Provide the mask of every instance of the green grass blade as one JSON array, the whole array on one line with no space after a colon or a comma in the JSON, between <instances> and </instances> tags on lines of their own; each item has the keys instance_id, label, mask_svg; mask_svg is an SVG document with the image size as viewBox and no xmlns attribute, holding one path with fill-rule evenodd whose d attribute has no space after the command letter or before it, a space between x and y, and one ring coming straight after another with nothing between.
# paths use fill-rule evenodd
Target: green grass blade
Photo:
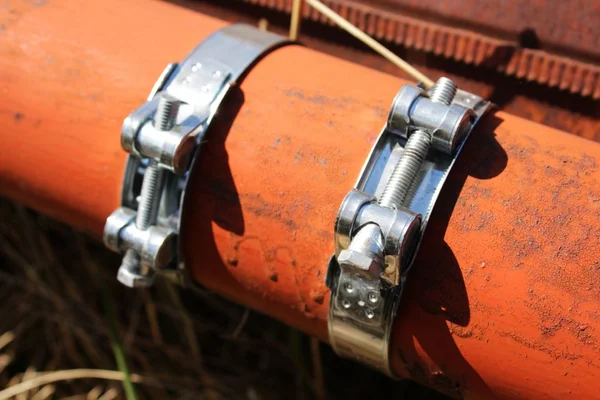
<instances>
[{"instance_id":1,"label":"green grass blade","mask_svg":"<svg viewBox=\"0 0 600 400\"><path fill-rule=\"evenodd\" d=\"M124 374L125 378L122 383L125 394L127 400L137 400L137 396L134 385L131 380L131 376L123 349L116 321L116 316L114 304L104 284L102 284L102 294L104 306L105 316L108 321L110 329L110 336L111 346L114 354L118 369Z\"/></svg>"}]
</instances>

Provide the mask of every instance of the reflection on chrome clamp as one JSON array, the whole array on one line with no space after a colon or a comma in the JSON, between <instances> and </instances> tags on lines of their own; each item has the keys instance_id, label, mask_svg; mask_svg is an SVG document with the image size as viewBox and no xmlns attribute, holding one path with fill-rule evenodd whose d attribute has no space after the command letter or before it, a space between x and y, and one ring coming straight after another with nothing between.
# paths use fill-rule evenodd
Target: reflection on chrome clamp
<instances>
[{"instance_id":1,"label":"reflection on chrome clamp","mask_svg":"<svg viewBox=\"0 0 600 400\"><path fill-rule=\"evenodd\" d=\"M123 149L129 153L123 183L121 205L107 220L104 231L104 243L113 250L124 253L123 261L118 273L118 280L129 287L144 287L152 285L156 271L165 274L182 283L184 267L178 237L188 175L200 143L228 91L249 68L263 55L276 47L288 42L287 38L254 28L248 25L237 24L219 30L205 40L180 64L169 64L155 84L146 102L128 116L122 125L121 140Z\"/></svg>"},{"instance_id":2,"label":"reflection on chrome clamp","mask_svg":"<svg viewBox=\"0 0 600 400\"><path fill-rule=\"evenodd\" d=\"M418 86L404 85L395 98L386 124L366 161L355 188L348 193L342 202L335 223L335 253L330 261L327 274L327 285L331 291L329 315L329 335L332 346L339 355L359 361L392 376L389 363L389 340L405 278L415 259L434 205L446 179L462 147L475 125L490 107L490 103L475 95L459 90L451 79L441 78L428 92Z\"/></svg>"}]
</instances>

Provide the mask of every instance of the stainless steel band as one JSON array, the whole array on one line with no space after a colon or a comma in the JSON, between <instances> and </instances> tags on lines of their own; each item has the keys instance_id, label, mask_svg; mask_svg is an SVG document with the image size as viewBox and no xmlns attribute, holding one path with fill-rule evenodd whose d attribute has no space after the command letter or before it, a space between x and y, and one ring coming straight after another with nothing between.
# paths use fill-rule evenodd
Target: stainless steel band
<instances>
[{"instance_id":1,"label":"stainless steel band","mask_svg":"<svg viewBox=\"0 0 600 400\"><path fill-rule=\"evenodd\" d=\"M117 277L124 284L131 287L151 286L156 272L162 272L181 282L184 276L184 261L181 256L179 232L188 175L200 143L206 131L228 91L251 66L257 60L267 52L288 42L287 38L246 25L236 24L219 30L199 44L181 64L169 64L156 82L146 102L128 116L123 123L121 135L122 148L129 153L123 183L121 205L107 220L104 231L104 242L110 248L125 255Z\"/></svg>"},{"instance_id":2,"label":"stainless steel band","mask_svg":"<svg viewBox=\"0 0 600 400\"><path fill-rule=\"evenodd\" d=\"M327 285L331 291L329 319L329 335L332 346L339 355L360 361L391 376L389 361L389 340L405 279L414 261L438 195L466 140L477 122L490 107L490 103L477 96L457 89L455 84L447 78L441 78L429 92L418 86L404 85L395 98L386 124L367 159L356 185L343 200L335 222L335 253L328 264Z\"/></svg>"}]
</instances>

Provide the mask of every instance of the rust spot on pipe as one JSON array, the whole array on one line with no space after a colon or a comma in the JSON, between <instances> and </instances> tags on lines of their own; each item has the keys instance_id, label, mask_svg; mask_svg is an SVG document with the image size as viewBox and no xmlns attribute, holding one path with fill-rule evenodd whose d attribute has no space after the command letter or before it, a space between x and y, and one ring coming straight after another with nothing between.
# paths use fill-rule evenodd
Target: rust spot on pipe
<instances>
[{"instance_id":1,"label":"rust spot on pipe","mask_svg":"<svg viewBox=\"0 0 600 400\"><path fill-rule=\"evenodd\" d=\"M594 398L600 377L598 335L600 329L598 223L600 200L599 146L503 112L485 119L468 143L448 181L423 244L423 256L415 266L393 330L390 355L394 371L457 395L450 382L460 382L461 393L470 398L516 397L537 398L548 392L558 397ZM333 250L332 227L341 201L351 186L384 122L377 109L387 109L403 80L297 46L282 47L260 61L224 105L213 125L191 177L182 231L186 262L193 278L207 288L326 340L328 293L324 283L325 268ZM14 134L3 136L0 192L5 195L100 235L106 217L118 206L124 160L118 141L123 116L138 105L167 60L177 60L223 23L162 2L151 2L142 7L135 3L107 0L80 7L76 0L67 0L27 14L0 38L9 56L0 59L1 80L7 89L6 112L0 113L0 127ZM348 98L343 107L328 106L284 95L282 90L301 87L305 97ZM76 61L87 57L89 64L78 72L100 71L104 73L84 73L64 84ZM95 93L94 86L104 89L92 107L81 107L81 93ZM39 43L40 33L54 39L26 54L19 50ZM294 163L296 151L328 160L320 166L309 155ZM51 49L56 62L46 69L44 49ZM37 68L41 78L31 85L27 71ZM161 14L161 30L144 22ZM42 135L30 115L44 120ZM27 115L19 124L13 120L17 111ZM148 42L162 51L146 52ZM76 36L80 45L64 47ZM179 35L188 29L199 35ZM277 272L277 284L269 278Z\"/></svg>"}]
</instances>

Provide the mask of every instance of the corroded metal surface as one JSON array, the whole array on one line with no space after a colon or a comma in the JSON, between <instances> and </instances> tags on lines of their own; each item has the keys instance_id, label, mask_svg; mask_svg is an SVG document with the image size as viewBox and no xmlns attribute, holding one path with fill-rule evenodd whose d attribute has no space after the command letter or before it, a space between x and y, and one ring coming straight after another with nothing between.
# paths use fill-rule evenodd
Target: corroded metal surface
<instances>
[{"instance_id":1,"label":"corroded metal surface","mask_svg":"<svg viewBox=\"0 0 600 400\"><path fill-rule=\"evenodd\" d=\"M521 79L473 64L468 64L421 51L389 43L390 48L430 77L448 76L457 82L460 87L489 99L508 112L589 139L600 141L600 102L587 97ZM345 33L328 25L309 21L303 25L301 40L307 46L338 57L408 79L399 69L381 57L367 50ZM287 0L269 3L269 7L261 7L242 0L217 3L207 0L170 0L179 5L232 22L256 23L261 17L269 21L269 30L283 34L288 34L289 16L285 13Z\"/></svg>"},{"instance_id":2,"label":"corroded metal surface","mask_svg":"<svg viewBox=\"0 0 600 400\"><path fill-rule=\"evenodd\" d=\"M437 20L456 27L463 27L504 39L524 41L526 45L533 46L537 43L539 47L550 48L557 53L570 54L578 54L578 57L600 59L600 26L598 22L600 15L600 5L597 1L581 0L558 1L540 0L508 0L504 1L452 0L362 0L361 3L368 3L380 8L420 17L422 19Z\"/></svg>"},{"instance_id":3,"label":"corroded metal surface","mask_svg":"<svg viewBox=\"0 0 600 400\"><path fill-rule=\"evenodd\" d=\"M494 69L506 75L590 97L600 99L600 67L591 63L578 61L547 50L531 49L522 46L538 46L539 40L535 29L527 28L519 32L520 23L555 22L551 24L541 24L542 30L572 50L577 49L586 50L594 56L600 57L599 35L589 35L588 31L599 24L584 25L591 18L600 19L600 7L592 8L588 13L581 11L589 8L584 7L574 15L574 21L555 11L544 11L541 19L535 17L536 5L525 6L530 2L511 1L512 6L490 7L483 2L469 1L429 1L395 0L378 6L366 1L358 2L346 0L324 0L325 4L373 37L383 41L441 56L465 63ZM241 0L250 3L289 13L292 0ZM433 14L446 19L443 24L406 16L407 10L397 5L414 8L429 15ZM449 19L454 19L454 26L477 25L484 30L509 29L508 33L492 36L454 27ZM322 23L333 24L311 7L303 7L304 18ZM512 16L504 15L504 10L513 10L518 4L521 14ZM512 36L515 40L500 39L496 36ZM562 38L561 33L570 39ZM558 8L566 6L559 3ZM522 18L517 21L510 18Z\"/></svg>"}]
</instances>

